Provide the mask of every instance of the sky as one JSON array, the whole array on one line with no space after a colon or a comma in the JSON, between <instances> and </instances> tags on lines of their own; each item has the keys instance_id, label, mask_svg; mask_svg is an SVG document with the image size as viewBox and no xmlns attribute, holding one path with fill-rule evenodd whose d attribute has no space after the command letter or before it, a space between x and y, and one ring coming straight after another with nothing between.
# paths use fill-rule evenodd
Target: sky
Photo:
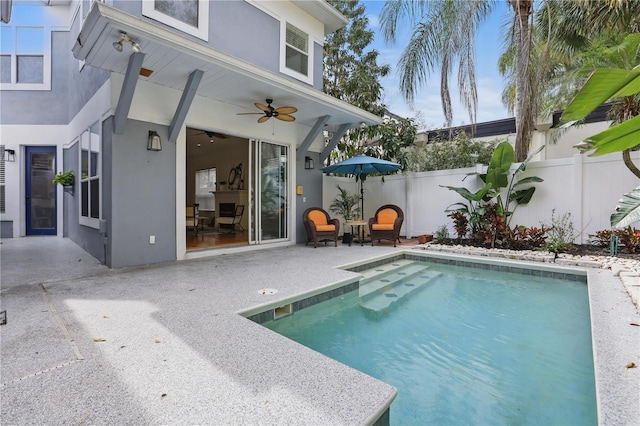
<instances>
[{"instance_id":1,"label":"sky","mask_svg":"<svg viewBox=\"0 0 640 426\"><path fill-rule=\"evenodd\" d=\"M379 16L384 4L383 0L360 1L366 6L370 29L375 32L375 38L370 47L380 52L378 64L389 64L392 69L390 75L381 80L384 90L383 101L391 112L403 117L415 118L419 116L420 129L436 129L445 127L444 115L442 111L440 92L440 71L431 74L428 83L415 93L415 111L411 110L399 89L399 80L397 66L398 59L410 36L410 28L400 32L398 39L394 45L388 45L380 31ZM498 71L498 60L502 44L500 31L504 20L510 16L506 1L498 2L493 14L481 26L476 35L476 74L478 93L478 102L477 119L478 123L512 117L502 103L501 96L504 81ZM469 115L459 100L459 94L457 90L457 70L453 69L449 82L453 107L453 127L470 123Z\"/></svg>"}]
</instances>

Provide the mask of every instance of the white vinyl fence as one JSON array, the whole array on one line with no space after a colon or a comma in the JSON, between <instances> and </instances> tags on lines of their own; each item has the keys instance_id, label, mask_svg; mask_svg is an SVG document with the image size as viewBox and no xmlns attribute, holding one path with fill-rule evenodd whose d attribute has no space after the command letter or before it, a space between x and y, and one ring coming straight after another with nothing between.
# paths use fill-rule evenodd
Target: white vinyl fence
<instances>
[{"instance_id":1,"label":"white vinyl fence","mask_svg":"<svg viewBox=\"0 0 640 426\"><path fill-rule=\"evenodd\" d=\"M640 185L640 181L625 166L620 153L597 157L589 157L579 154L568 158L530 162L525 172L519 175L520 179L527 176L537 176L545 180L535 184L537 189L530 203L517 208L510 223L511 227L517 225L531 226L550 225L553 209L556 219L569 212L575 229L580 235L575 243L589 243L589 235L601 230L610 229L610 216L622 195ZM461 187L474 191L481 187L481 180L476 176L465 176L471 172L483 172L483 166L472 168L403 174L380 177L368 177L364 182L364 220L372 217L377 208L385 204L396 204L404 210L405 218L401 234L409 238L426 233L433 234L441 225L447 225L450 235L454 237L453 223L445 211L452 204L466 201L455 192L442 187L441 185ZM338 192L336 185L355 193L360 193L359 182L355 183L355 178L324 176L323 185L323 208L329 212L329 207ZM632 158L637 165L640 156L637 152L632 154Z\"/></svg>"}]
</instances>

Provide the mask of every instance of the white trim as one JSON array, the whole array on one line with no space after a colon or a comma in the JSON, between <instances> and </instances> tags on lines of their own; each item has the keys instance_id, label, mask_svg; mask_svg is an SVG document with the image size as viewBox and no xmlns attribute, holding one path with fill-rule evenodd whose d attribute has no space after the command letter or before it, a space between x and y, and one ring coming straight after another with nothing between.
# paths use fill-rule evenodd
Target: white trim
<instances>
[{"instance_id":1,"label":"white trim","mask_svg":"<svg viewBox=\"0 0 640 426\"><path fill-rule=\"evenodd\" d=\"M209 29L209 0L198 0L198 26L194 27L170 16L156 10L154 6L155 0L142 0L142 15L167 25L181 31L192 35L205 41L208 41Z\"/></svg>"}]
</instances>

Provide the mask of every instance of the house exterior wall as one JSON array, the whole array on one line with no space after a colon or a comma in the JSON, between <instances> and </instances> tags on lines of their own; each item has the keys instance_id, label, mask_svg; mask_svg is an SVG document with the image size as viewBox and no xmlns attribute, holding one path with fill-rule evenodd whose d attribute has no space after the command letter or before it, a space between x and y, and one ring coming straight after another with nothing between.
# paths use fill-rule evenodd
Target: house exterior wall
<instances>
[{"instance_id":1,"label":"house exterior wall","mask_svg":"<svg viewBox=\"0 0 640 426\"><path fill-rule=\"evenodd\" d=\"M175 144L164 142L162 152L148 151L146 147L149 130L156 130L163 141L168 141L168 127L130 119L122 136L113 134L110 145L112 173L109 177L110 181L108 198L111 202L109 213L105 218L108 222L111 260L108 266L119 267L162 262L176 259L175 237L176 233L176 183L175 165L176 151ZM156 244L150 244L149 238L155 235Z\"/></svg>"},{"instance_id":2,"label":"house exterior wall","mask_svg":"<svg viewBox=\"0 0 640 426\"><path fill-rule=\"evenodd\" d=\"M312 41L310 55L313 59L313 76L312 87L322 91L322 69L324 32L323 27L316 19L300 9L290 2L280 1L257 2L253 1L210 1L209 6L209 31L208 44L212 47L265 69L286 76L280 70L281 22L289 21L309 34ZM145 20L153 20L143 15L141 1L122 0L113 0L112 6ZM152 22L175 32L180 31L157 21ZM181 32L182 36L203 42L194 36Z\"/></svg>"}]
</instances>

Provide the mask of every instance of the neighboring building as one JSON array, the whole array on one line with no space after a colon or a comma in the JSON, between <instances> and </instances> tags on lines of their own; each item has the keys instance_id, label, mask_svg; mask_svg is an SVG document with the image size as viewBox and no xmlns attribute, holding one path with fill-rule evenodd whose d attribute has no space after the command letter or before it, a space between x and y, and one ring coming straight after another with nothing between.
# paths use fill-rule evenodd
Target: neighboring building
<instances>
[{"instance_id":1,"label":"neighboring building","mask_svg":"<svg viewBox=\"0 0 640 426\"><path fill-rule=\"evenodd\" d=\"M347 19L324 1L259 1L255 0L171 2L144 0L54 0L22 2L14 0L10 22L1 25L0 80L0 146L15 161L4 161L0 173L1 238L47 234L68 237L109 267L120 267L191 258L212 252L187 250L186 207L198 202L204 220L211 223L220 213L220 204L246 206L240 224L245 230L232 248L214 248L225 252L293 244L305 240L302 213L307 207L322 205L322 172L318 166L349 128L380 123L381 118L322 93L323 43L325 35L347 25ZM272 98L272 107L293 106L298 111L269 119L254 103L266 104ZM74 170L76 183L69 191L50 182L56 172ZM327 145L323 130L333 135ZM221 182L228 181L223 192Z\"/></svg>"},{"instance_id":2,"label":"neighboring building","mask_svg":"<svg viewBox=\"0 0 640 426\"><path fill-rule=\"evenodd\" d=\"M530 149L534 149L544 144L546 148L538 155L539 159L548 159L565 158L580 153L573 146L586 138L609 128L611 123L607 116L610 105L606 104L599 107L584 120L584 124L564 129L555 128L560 121L562 111L556 111L549 120L537 123L534 129ZM515 144L516 125L514 117L471 125L465 125L421 132L417 134L416 139L417 144L425 144L434 139L439 135L446 137L460 132L464 132L475 140L491 142L497 139L506 139Z\"/></svg>"}]
</instances>

